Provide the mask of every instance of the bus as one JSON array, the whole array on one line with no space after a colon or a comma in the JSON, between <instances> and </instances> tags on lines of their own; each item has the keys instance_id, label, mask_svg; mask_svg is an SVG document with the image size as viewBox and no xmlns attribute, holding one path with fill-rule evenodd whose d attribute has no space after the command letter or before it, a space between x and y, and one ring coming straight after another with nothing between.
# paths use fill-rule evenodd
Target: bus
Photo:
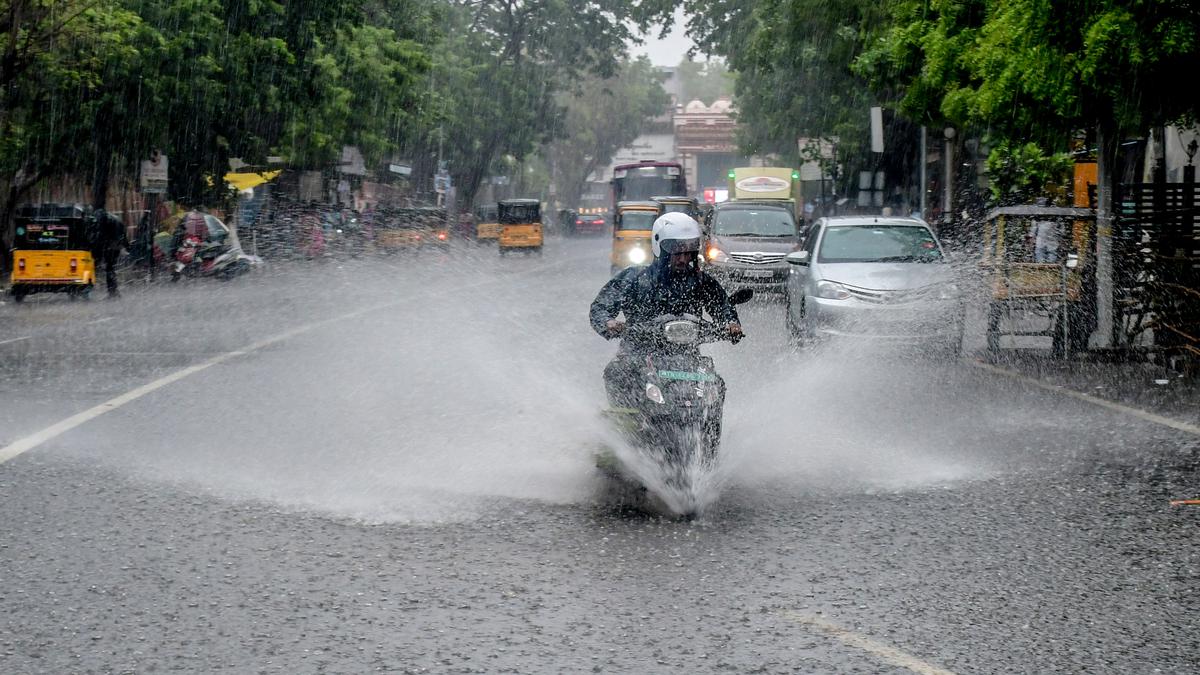
<instances>
[{"instance_id":1,"label":"bus","mask_svg":"<svg viewBox=\"0 0 1200 675\"><path fill-rule=\"evenodd\" d=\"M614 166L612 182L612 206L611 213L616 213L618 203L629 201L648 201L657 196L687 196L687 187L682 165L677 162L660 162L645 160L639 163Z\"/></svg>"}]
</instances>

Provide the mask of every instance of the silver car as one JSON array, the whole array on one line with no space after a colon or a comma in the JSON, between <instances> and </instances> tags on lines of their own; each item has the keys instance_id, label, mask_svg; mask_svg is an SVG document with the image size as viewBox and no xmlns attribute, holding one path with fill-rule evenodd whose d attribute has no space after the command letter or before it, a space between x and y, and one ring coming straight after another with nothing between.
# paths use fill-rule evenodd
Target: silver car
<instances>
[{"instance_id":1,"label":"silver car","mask_svg":"<svg viewBox=\"0 0 1200 675\"><path fill-rule=\"evenodd\" d=\"M732 201L719 204L705 218L705 236L704 259L706 270L727 287L746 287L768 291L782 291L789 274L789 266L784 260L785 256L799 247L799 238L796 225L790 209L784 205Z\"/></svg>"},{"instance_id":2,"label":"silver car","mask_svg":"<svg viewBox=\"0 0 1200 675\"><path fill-rule=\"evenodd\" d=\"M952 269L934 232L923 221L906 218L856 216L821 218L809 230L802 249L787 256L791 271L786 287L786 322L793 340L802 342L835 336L934 346L957 352L962 343L962 305Z\"/></svg>"}]
</instances>

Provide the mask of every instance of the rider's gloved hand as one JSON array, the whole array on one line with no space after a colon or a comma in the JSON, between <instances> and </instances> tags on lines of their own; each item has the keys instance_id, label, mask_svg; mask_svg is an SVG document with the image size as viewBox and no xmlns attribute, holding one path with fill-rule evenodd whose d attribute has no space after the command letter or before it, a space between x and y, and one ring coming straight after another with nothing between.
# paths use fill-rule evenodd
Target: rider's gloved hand
<instances>
[{"instance_id":1,"label":"rider's gloved hand","mask_svg":"<svg viewBox=\"0 0 1200 675\"><path fill-rule=\"evenodd\" d=\"M610 339L618 337L623 333L626 326L625 322L614 319L606 321L606 329L607 333L606 337Z\"/></svg>"},{"instance_id":2,"label":"rider's gloved hand","mask_svg":"<svg viewBox=\"0 0 1200 675\"><path fill-rule=\"evenodd\" d=\"M731 342L735 344L739 342L745 335L740 324L738 323L730 322L727 327Z\"/></svg>"}]
</instances>

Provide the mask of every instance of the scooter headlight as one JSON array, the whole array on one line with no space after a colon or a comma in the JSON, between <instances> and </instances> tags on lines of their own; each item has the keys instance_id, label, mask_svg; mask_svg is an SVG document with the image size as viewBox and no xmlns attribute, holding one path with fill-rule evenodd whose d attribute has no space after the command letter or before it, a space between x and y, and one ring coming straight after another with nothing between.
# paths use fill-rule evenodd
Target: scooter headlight
<instances>
[{"instance_id":1,"label":"scooter headlight","mask_svg":"<svg viewBox=\"0 0 1200 675\"><path fill-rule=\"evenodd\" d=\"M645 387L645 394L648 399L658 404L665 404L665 399L663 393L659 387L652 383L647 383Z\"/></svg>"},{"instance_id":2,"label":"scooter headlight","mask_svg":"<svg viewBox=\"0 0 1200 675\"><path fill-rule=\"evenodd\" d=\"M646 252L643 248L637 247L630 250L627 255L629 261L636 265L646 262L647 257Z\"/></svg>"}]
</instances>

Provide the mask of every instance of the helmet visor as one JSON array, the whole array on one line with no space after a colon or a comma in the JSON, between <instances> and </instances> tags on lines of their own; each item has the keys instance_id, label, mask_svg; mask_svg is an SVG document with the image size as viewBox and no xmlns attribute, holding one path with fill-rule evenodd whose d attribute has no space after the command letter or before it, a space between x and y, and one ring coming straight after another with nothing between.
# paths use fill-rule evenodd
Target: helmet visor
<instances>
[{"instance_id":1,"label":"helmet visor","mask_svg":"<svg viewBox=\"0 0 1200 675\"><path fill-rule=\"evenodd\" d=\"M660 242L660 248L664 256L668 256L683 253L699 253L700 249L700 238L691 238L689 239L665 239Z\"/></svg>"}]
</instances>

